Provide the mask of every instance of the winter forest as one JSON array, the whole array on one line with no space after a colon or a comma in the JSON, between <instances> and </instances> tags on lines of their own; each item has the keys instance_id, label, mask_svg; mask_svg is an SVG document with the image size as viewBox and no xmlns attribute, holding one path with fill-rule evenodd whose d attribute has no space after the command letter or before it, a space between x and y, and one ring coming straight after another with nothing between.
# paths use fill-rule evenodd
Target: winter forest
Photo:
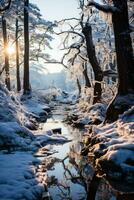
<instances>
[{"instance_id":1,"label":"winter forest","mask_svg":"<svg viewBox=\"0 0 134 200\"><path fill-rule=\"evenodd\" d=\"M133 54L134 42L134 0L128 0L15 0L0 0L0 115L0 200L134 200L134 58Z\"/></svg>"}]
</instances>

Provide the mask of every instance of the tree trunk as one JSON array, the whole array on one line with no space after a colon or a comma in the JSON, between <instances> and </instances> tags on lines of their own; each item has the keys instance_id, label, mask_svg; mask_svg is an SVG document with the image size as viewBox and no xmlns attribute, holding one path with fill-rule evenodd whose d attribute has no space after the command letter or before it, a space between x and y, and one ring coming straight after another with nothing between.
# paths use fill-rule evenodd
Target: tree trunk
<instances>
[{"instance_id":1,"label":"tree trunk","mask_svg":"<svg viewBox=\"0 0 134 200\"><path fill-rule=\"evenodd\" d=\"M115 44L117 59L117 64L118 74L119 78L117 95L116 96L109 106L107 110L106 118L105 122L109 122L117 120L119 114L123 114L122 113L133 105L134 105L134 65L133 52L131 39L129 31L128 11L127 0L121 1L123 0L113 0L113 5L122 11L114 13L112 15L112 19L114 31L115 39Z\"/></svg>"},{"instance_id":2,"label":"tree trunk","mask_svg":"<svg viewBox=\"0 0 134 200\"><path fill-rule=\"evenodd\" d=\"M131 194L127 193L129 194L118 194L117 196L117 200L133 200L134 198L134 193L129 193Z\"/></svg>"},{"instance_id":3,"label":"tree trunk","mask_svg":"<svg viewBox=\"0 0 134 200\"><path fill-rule=\"evenodd\" d=\"M115 38L115 43L117 59L118 73L119 76L118 93L119 94L123 95L129 93L134 93L134 67L133 52L130 34L129 32L129 28L128 13L127 0L121 1L123 0L113 0L114 6L122 10L121 11L121 12L113 14L112 21L113 21L113 25Z\"/></svg>"},{"instance_id":4,"label":"tree trunk","mask_svg":"<svg viewBox=\"0 0 134 200\"><path fill-rule=\"evenodd\" d=\"M29 4L29 0L24 0L24 77L23 84L24 94L29 94L31 90L30 88L29 73L29 10L28 12Z\"/></svg>"},{"instance_id":5,"label":"tree trunk","mask_svg":"<svg viewBox=\"0 0 134 200\"><path fill-rule=\"evenodd\" d=\"M18 35L18 19L16 19L16 36L15 34L16 40L16 73L17 87L17 88L18 93L21 89L20 75L20 71L19 58L19 50Z\"/></svg>"},{"instance_id":6,"label":"tree trunk","mask_svg":"<svg viewBox=\"0 0 134 200\"><path fill-rule=\"evenodd\" d=\"M96 194L100 183L101 179L102 178L98 177L97 176L96 172L95 172L91 181L88 187L87 198L87 200L95 200Z\"/></svg>"},{"instance_id":7,"label":"tree trunk","mask_svg":"<svg viewBox=\"0 0 134 200\"><path fill-rule=\"evenodd\" d=\"M9 91L11 89L10 86L10 78L9 63L9 56L7 50L8 46L8 42L7 29L6 20L3 16L2 19L2 26L3 34L4 48L5 62L5 83Z\"/></svg>"},{"instance_id":8,"label":"tree trunk","mask_svg":"<svg viewBox=\"0 0 134 200\"><path fill-rule=\"evenodd\" d=\"M87 72L87 66L85 66L87 65L83 66L83 75L85 79L85 86L86 88L90 88L91 86L91 85Z\"/></svg>"},{"instance_id":9,"label":"tree trunk","mask_svg":"<svg viewBox=\"0 0 134 200\"><path fill-rule=\"evenodd\" d=\"M78 77L76 81L77 83L79 94L80 97L81 93L81 87Z\"/></svg>"},{"instance_id":10,"label":"tree trunk","mask_svg":"<svg viewBox=\"0 0 134 200\"><path fill-rule=\"evenodd\" d=\"M93 104L99 101L100 101L101 97L102 90L101 86L101 82L103 79L103 74L96 57L95 47L94 46L92 38L92 29L90 25L91 24L86 24L82 31L85 37L86 42L87 52L90 64L91 64L94 74L95 79L94 92Z\"/></svg>"}]
</instances>

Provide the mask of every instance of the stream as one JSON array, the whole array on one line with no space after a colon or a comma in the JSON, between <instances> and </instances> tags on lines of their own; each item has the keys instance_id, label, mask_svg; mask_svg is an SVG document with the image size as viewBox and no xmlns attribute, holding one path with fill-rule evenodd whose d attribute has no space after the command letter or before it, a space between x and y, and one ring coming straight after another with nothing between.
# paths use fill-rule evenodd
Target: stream
<instances>
[{"instance_id":1,"label":"stream","mask_svg":"<svg viewBox=\"0 0 134 200\"><path fill-rule=\"evenodd\" d=\"M47 158L48 160L52 160L47 168L48 180L48 189L50 196L52 200L86 200L87 198L91 200L93 199L98 200L115 200L115 193L112 189L109 184L108 184L103 180L99 181L99 186L96 194L95 188L97 183L96 180L92 180L94 175L94 171L92 167L89 163L88 158L80 155L80 152L83 146L82 143L82 137L84 130L80 130L72 128L72 127L65 124L62 121L66 114L65 106L57 106L53 113L52 118L48 119L44 126L44 130L59 128L63 129L61 134L72 140L69 142L64 144L60 144L50 145L52 149L55 153ZM87 195L89 187L93 186L92 187L92 192L90 192L90 195Z\"/></svg>"},{"instance_id":2,"label":"stream","mask_svg":"<svg viewBox=\"0 0 134 200\"><path fill-rule=\"evenodd\" d=\"M130 187L129 185L123 182L114 181L114 182L106 180L106 179L102 177L98 177L95 171L92 156L85 157L80 154L81 150L83 147L83 143L82 139L85 132L85 129L77 129L70 126L64 123L63 120L68 113L68 108L64 105L56 105L52 112L52 116L48 119L46 123L43 124L43 130L57 129L61 131L61 134L69 139L69 142L65 143L51 143L45 146L53 153L45 158L46 167L47 175L47 182L48 198L44 198L41 200L102 200L134 200L133 186Z\"/></svg>"}]
</instances>

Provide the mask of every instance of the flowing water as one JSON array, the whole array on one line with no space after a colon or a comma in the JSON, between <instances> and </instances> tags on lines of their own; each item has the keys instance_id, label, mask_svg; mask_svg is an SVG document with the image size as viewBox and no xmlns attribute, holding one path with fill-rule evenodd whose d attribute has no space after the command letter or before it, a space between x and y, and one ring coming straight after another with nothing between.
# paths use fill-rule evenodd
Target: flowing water
<instances>
[{"instance_id":1,"label":"flowing water","mask_svg":"<svg viewBox=\"0 0 134 200\"><path fill-rule=\"evenodd\" d=\"M96 176L94 180L94 171L87 157L80 156L80 152L83 146L82 143L82 137L84 130L73 129L72 127L65 125L62 121L66 114L66 112L63 106L61 106L56 108L53 113L53 117L47 120L47 123L44 124L44 128L47 130L48 129L61 128L63 133L61 134L72 140L69 142L64 144L60 144L50 145L52 149L56 152L47 159L53 159L53 162L49 165L47 169L48 179L48 190L52 200L83 200L87 199L87 195L89 200L116 200L116 193L108 183L103 179L97 183ZM99 186L96 192L96 187L99 182Z\"/></svg>"}]
</instances>

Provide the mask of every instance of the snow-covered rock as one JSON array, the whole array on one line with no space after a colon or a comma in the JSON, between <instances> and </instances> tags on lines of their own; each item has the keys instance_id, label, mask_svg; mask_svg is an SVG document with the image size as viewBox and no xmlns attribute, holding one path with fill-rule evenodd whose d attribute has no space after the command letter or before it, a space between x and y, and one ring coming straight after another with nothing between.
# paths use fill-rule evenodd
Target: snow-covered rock
<instances>
[{"instance_id":1,"label":"snow-covered rock","mask_svg":"<svg viewBox=\"0 0 134 200\"><path fill-rule=\"evenodd\" d=\"M72 106L72 111L70 112L69 113L67 117L66 121L77 127L84 127L85 125L94 124L99 124L104 121L106 112L106 106L107 108L106 104L98 103L95 104L91 106L92 105L87 105L86 103L86 106L83 102L83 105L81 105L82 103L78 104L77 106L73 107Z\"/></svg>"},{"instance_id":2,"label":"snow-covered rock","mask_svg":"<svg viewBox=\"0 0 134 200\"><path fill-rule=\"evenodd\" d=\"M117 121L111 124L101 125L92 127L92 131L89 135L89 145L88 147L91 154L91 152L95 155L96 165L99 170L104 173L110 178L116 180L122 180L126 181L131 184L134 183L134 107L133 107L127 111L122 115L121 115Z\"/></svg>"}]
</instances>

